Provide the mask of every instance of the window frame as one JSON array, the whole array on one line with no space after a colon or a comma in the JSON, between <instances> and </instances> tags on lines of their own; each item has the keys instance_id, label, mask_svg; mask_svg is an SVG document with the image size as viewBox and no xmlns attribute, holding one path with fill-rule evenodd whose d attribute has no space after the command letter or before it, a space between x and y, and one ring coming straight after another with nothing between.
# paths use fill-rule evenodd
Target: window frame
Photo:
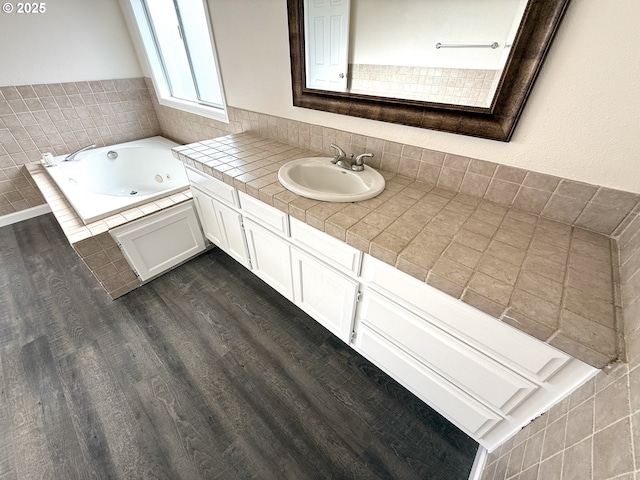
<instances>
[{"instance_id":1,"label":"window frame","mask_svg":"<svg viewBox=\"0 0 640 480\"><path fill-rule=\"evenodd\" d=\"M168 80L165 74L165 66L155 38L156 33L150 24L150 20L147 15L147 8L144 0L122 0L128 11L132 29L135 31L139 46L144 56L145 62L155 89L158 101L161 105L220 121L229 124L229 119L225 93L220 68L207 0L201 0L206 16L205 20L208 31L212 49L212 55L221 94L222 103L220 107L209 104L186 100L172 96ZM140 23L144 24L144 32L141 27ZM194 85L197 92L197 85L194 80Z\"/></svg>"}]
</instances>

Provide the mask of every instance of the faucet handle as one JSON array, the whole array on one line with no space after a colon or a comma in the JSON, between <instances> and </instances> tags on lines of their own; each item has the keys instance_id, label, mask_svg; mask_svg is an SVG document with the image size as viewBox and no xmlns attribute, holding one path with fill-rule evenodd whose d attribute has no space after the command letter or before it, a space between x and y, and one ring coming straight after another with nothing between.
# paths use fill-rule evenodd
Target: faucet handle
<instances>
[{"instance_id":1,"label":"faucet handle","mask_svg":"<svg viewBox=\"0 0 640 480\"><path fill-rule=\"evenodd\" d=\"M371 153L364 153L357 156L353 165L352 166L352 170L357 171L363 171L364 169L364 159L367 158L371 158L375 155Z\"/></svg>"},{"instance_id":2,"label":"faucet handle","mask_svg":"<svg viewBox=\"0 0 640 480\"><path fill-rule=\"evenodd\" d=\"M330 147L336 150L336 155L335 155L333 160L332 161L334 164L340 160L342 158L346 157L346 154L344 150L335 144L331 143Z\"/></svg>"}]
</instances>

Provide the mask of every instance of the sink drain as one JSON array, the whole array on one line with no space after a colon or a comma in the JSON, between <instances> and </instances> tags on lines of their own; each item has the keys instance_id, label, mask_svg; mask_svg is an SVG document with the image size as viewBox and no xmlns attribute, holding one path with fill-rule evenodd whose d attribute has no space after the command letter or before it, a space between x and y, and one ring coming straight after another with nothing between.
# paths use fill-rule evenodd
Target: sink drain
<instances>
[{"instance_id":1,"label":"sink drain","mask_svg":"<svg viewBox=\"0 0 640 480\"><path fill-rule=\"evenodd\" d=\"M138 192L134 190L133 190L128 194L132 195L136 195Z\"/></svg>"}]
</instances>

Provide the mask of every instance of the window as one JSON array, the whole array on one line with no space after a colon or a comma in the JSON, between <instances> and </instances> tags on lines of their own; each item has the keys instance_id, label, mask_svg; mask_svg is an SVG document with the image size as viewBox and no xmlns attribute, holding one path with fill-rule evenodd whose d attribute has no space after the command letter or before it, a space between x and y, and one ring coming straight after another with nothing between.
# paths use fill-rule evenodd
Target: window
<instances>
[{"instance_id":1,"label":"window","mask_svg":"<svg viewBox=\"0 0 640 480\"><path fill-rule=\"evenodd\" d=\"M211 29L208 21L209 16L205 0L129 0L133 14L147 58L158 97L161 104L227 122L228 118Z\"/></svg>"}]
</instances>

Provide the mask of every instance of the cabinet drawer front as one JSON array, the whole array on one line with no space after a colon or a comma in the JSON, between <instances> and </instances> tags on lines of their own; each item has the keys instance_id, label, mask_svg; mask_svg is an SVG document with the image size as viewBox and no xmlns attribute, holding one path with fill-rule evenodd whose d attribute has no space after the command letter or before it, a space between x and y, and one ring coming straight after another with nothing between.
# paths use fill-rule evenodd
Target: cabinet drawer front
<instances>
[{"instance_id":1,"label":"cabinet drawer front","mask_svg":"<svg viewBox=\"0 0 640 480\"><path fill-rule=\"evenodd\" d=\"M356 338L355 348L362 354L406 387L433 408L475 439L481 442L480 438L501 420L501 417L471 398L441 377L419 363L373 331L365 325L361 325Z\"/></svg>"},{"instance_id":2,"label":"cabinet drawer front","mask_svg":"<svg viewBox=\"0 0 640 480\"><path fill-rule=\"evenodd\" d=\"M342 270L346 271L355 275L359 274L362 256L362 252L333 237L310 226L294 218L290 218L291 236L295 241L301 244L328 263L333 265Z\"/></svg>"},{"instance_id":3,"label":"cabinet drawer front","mask_svg":"<svg viewBox=\"0 0 640 480\"><path fill-rule=\"evenodd\" d=\"M217 179L197 171L190 167L186 166L185 167L187 175L191 184L196 186L205 192L210 194L222 201L238 209L239 205L235 188Z\"/></svg>"},{"instance_id":4,"label":"cabinet drawer front","mask_svg":"<svg viewBox=\"0 0 640 480\"><path fill-rule=\"evenodd\" d=\"M288 215L285 213L258 200L243 192L238 192L240 203L243 213L249 215L258 223L282 233L288 237L289 232Z\"/></svg>"},{"instance_id":5,"label":"cabinet drawer front","mask_svg":"<svg viewBox=\"0 0 640 480\"><path fill-rule=\"evenodd\" d=\"M396 304L368 289L364 295L361 318L361 322L366 324L453 383L473 397L498 410L502 415L506 415L534 391L536 386L508 369Z\"/></svg>"},{"instance_id":6,"label":"cabinet drawer front","mask_svg":"<svg viewBox=\"0 0 640 480\"><path fill-rule=\"evenodd\" d=\"M409 308L425 318L473 346L477 346L482 351L521 372L527 377L542 383L548 379L571 359L568 355L470 306L366 254L363 261L362 276L371 285L404 300Z\"/></svg>"}]
</instances>

